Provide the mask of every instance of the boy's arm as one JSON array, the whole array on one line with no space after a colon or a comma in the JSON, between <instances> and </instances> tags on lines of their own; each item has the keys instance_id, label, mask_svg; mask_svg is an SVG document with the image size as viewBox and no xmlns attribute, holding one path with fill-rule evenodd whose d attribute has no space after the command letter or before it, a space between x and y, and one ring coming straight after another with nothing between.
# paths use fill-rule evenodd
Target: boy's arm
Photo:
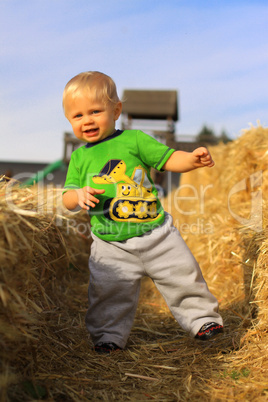
<instances>
[{"instance_id":1,"label":"boy's arm","mask_svg":"<svg viewBox=\"0 0 268 402\"><path fill-rule=\"evenodd\" d=\"M162 169L173 172L182 173L190 171L200 167L211 167L215 164L207 148L203 147L199 147L192 152L177 151L173 152L173 153L164 165Z\"/></svg>"},{"instance_id":2,"label":"boy's arm","mask_svg":"<svg viewBox=\"0 0 268 402\"><path fill-rule=\"evenodd\" d=\"M102 194L106 191L103 189L95 189L88 186L81 188L80 189L68 190L63 194L63 203L66 208L70 210L74 210L79 205L82 209L89 210L90 207L94 208L96 203L99 203L99 199L94 196L100 194Z\"/></svg>"}]
</instances>

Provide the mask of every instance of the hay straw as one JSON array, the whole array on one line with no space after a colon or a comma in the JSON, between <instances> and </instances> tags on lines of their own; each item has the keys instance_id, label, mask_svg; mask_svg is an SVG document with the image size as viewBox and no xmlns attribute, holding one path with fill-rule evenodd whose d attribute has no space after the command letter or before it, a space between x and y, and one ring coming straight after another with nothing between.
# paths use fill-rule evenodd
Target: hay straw
<instances>
[{"instance_id":1,"label":"hay straw","mask_svg":"<svg viewBox=\"0 0 268 402\"><path fill-rule=\"evenodd\" d=\"M91 349L92 345L84 326L84 317L87 307L88 259L90 242L89 234L78 229L80 224L87 228L87 216L83 213L69 215L61 209L57 200L61 197L55 189L41 194L37 187L29 188L14 186L11 191L4 182L0 184L0 320L1 371L0 376L1 401L41 400L56 401L144 401L148 400L167 401L267 401L267 314L268 310L267 291L267 262L268 236L266 194L268 184L267 175L267 155L268 129L258 126L245 131L241 138L226 145L222 144L211 149L217 165L212 169L203 169L183 175L181 183L186 185L180 194L193 196L190 185L198 189L199 198L182 200L175 191L165 202L172 207L175 223L182 228L183 236L199 262L209 286L219 300L226 327L224 335L208 343L193 340L178 326L152 282L146 278L143 282L140 301L136 317L126 350L109 357L96 355ZM233 212L249 221L252 199L250 175L262 171L262 184L254 186L256 191L261 189L263 197L262 228L257 233L252 223L244 225L231 215L228 206L228 195L237 182L245 180L245 189L232 195L229 206ZM203 210L200 204L200 185L205 189ZM186 215L187 209L196 213ZM198 218L203 220L198 228Z\"/></svg>"}]
</instances>

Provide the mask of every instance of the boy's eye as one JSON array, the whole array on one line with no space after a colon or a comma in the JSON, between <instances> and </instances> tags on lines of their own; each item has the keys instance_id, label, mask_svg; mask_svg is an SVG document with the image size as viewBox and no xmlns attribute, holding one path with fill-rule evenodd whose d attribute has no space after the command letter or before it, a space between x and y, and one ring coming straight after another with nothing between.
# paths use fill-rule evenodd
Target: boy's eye
<instances>
[{"instance_id":1,"label":"boy's eye","mask_svg":"<svg viewBox=\"0 0 268 402\"><path fill-rule=\"evenodd\" d=\"M101 112L99 110L95 110L91 113L93 114L97 114Z\"/></svg>"},{"instance_id":2,"label":"boy's eye","mask_svg":"<svg viewBox=\"0 0 268 402\"><path fill-rule=\"evenodd\" d=\"M82 116L82 114L77 114L73 117L77 118L81 118Z\"/></svg>"}]
</instances>

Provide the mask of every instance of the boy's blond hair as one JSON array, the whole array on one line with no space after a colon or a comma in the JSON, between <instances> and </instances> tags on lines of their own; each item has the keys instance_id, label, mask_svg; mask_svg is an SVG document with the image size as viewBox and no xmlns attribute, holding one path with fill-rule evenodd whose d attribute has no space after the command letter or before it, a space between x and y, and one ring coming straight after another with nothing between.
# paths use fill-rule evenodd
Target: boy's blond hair
<instances>
[{"instance_id":1,"label":"boy's blond hair","mask_svg":"<svg viewBox=\"0 0 268 402\"><path fill-rule=\"evenodd\" d=\"M79 74L72 78L66 85L63 94L63 108L65 111L65 106L66 98L70 96L73 98L78 95L85 94L83 95L88 95L96 101L100 101L105 103L111 103L115 105L120 101L117 92L116 86L112 78L108 76L103 73L96 71L87 71Z\"/></svg>"}]
</instances>

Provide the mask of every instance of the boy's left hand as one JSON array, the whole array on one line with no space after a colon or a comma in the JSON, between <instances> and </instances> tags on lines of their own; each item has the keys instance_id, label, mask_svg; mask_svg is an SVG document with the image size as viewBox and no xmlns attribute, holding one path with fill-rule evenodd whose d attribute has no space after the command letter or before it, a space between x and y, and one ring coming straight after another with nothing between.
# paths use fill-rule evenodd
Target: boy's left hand
<instances>
[{"instance_id":1,"label":"boy's left hand","mask_svg":"<svg viewBox=\"0 0 268 402\"><path fill-rule=\"evenodd\" d=\"M194 164L196 168L201 167L213 167L215 164L207 148L203 147L198 147L200 148L195 149L192 153L195 159Z\"/></svg>"}]
</instances>

